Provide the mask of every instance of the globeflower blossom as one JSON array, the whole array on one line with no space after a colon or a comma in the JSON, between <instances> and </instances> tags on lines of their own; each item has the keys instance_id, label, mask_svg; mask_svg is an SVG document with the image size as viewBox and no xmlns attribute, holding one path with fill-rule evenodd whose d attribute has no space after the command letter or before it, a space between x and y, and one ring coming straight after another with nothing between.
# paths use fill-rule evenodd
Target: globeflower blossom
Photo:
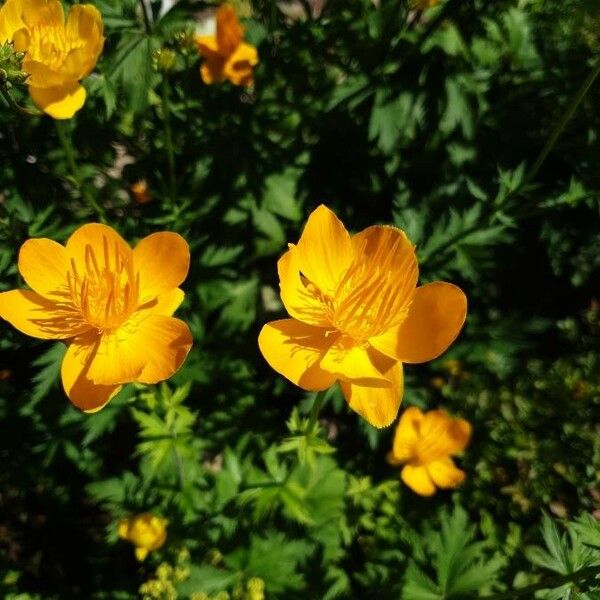
<instances>
[{"instance_id":1,"label":"globeflower blossom","mask_svg":"<svg viewBox=\"0 0 600 600\"><path fill-rule=\"evenodd\" d=\"M167 537L167 531L168 520L149 513L144 513L121 520L118 525L118 534L120 538L128 541L135 546L135 556L139 561L143 561L151 551L155 551L164 545Z\"/></svg>"},{"instance_id":2,"label":"globeflower blossom","mask_svg":"<svg viewBox=\"0 0 600 600\"><path fill-rule=\"evenodd\" d=\"M396 430L392 449L388 454L387 459L390 464L395 466L404 464L401 474L402 481L416 493L423 496L432 496L438 488L447 489L457 487L465 480L465 472L456 467L451 456L463 451L469 442L471 434L471 424L466 420L452 417L442 410L433 410L423 414L417 407L410 407L405 410L400 419Z\"/></svg>"},{"instance_id":3,"label":"globeflower blossom","mask_svg":"<svg viewBox=\"0 0 600 600\"><path fill-rule=\"evenodd\" d=\"M377 428L391 425L397 415L403 394L403 363L419 363L431 360L443 353L457 336L465 321L467 306L466 296L459 288L449 283L437 282L417 287L418 267L414 248L403 231L392 226L372 226L352 237L332 211L321 204L310 216L298 244L291 244L278 263L281 298L291 318L270 322L261 329L258 342L261 352L273 369L307 391L323 391L338 381L351 408Z\"/></svg>"},{"instance_id":4,"label":"globeflower blossom","mask_svg":"<svg viewBox=\"0 0 600 600\"><path fill-rule=\"evenodd\" d=\"M8 41L13 43L15 51L25 53L22 68L29 76L27 80L30 95L36 106L55 119L69 119L84 105L86 92L79 82L92 72L102 51L104 40L101 13L91 4L78 4L71 7L66 22L61 2L57 0L7 0L0 8L0 44Z\"/></svg>"},{"instance_id":5,"label":"globeflower blossom","mask_svg":"<svg viewBox=\"0 0 600 600\"><path fill-rule=\"evenodd\" d=\"M253 68L258 62L258 53L255 47L242 41L244 29L238 20L234 8L225 3L216 10L216 35L210 36L196 36L196 43L200 54L205 58L201 66L201 77L205 84L221 83L226 80L237 86L250 86L254 83Z\"/></svg>"},{"instance_id":6,"label":"globeflower blossom","mask_svg":"<svg viewBox=\"0 0 600 600\"><path fill-rule=\"evenodd\" d=\"M184 294L178 286L185 280L189 266L189 247L183 238L176 233L164 232L155 233L141 240L133 250L113 229L105 225L93 223L82 226L71 235L65 246L46 238L30 239L24 243L19 251L18 267L21 275L31 289L12 290L0 294L0 316L22 332L35 338L64 340L68 348L62 363L61 373L64 390L74 405L86 412L94 412L101 409L126 383L135 382L150 384L162 381L173 375L184 361L192 345L192 336L186 324L172 316L183 300Z\"/></svg>"}]
</instances>

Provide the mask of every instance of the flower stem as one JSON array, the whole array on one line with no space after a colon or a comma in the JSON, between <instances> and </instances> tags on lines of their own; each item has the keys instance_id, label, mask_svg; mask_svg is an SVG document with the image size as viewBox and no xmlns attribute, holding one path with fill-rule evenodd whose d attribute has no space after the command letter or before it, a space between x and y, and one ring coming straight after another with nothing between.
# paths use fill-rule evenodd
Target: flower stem
<instances>
[{"instance_id":1,"label":"flower stem","mask_svg":"<svg viewBox=\"0 0 600 600\"><path fill-rule=\"evenodd\" d=\"M175 166L175 158L170 116L170 100L169 85L166 76L163 76L162 85L162 113L164 129L164 141L167 158L169 186L169 197L172 207L176 207L177 190Z\"/></svg>"},{"instance_id":2,"label":"flower stem","mask_svg":"<svg viewBox=\"0 0 600 600\"><path fill-rule=\"evenodd\" d=\"M324 390L317 392L316 396L315 396L309 418L309 425L308 429L309 431L313 429L317 423L320 412L325 403L326 399L326 395L328 390Z\"/></svg>"},{"instance_id":3,"label":"flower stem","mask_svg":"<svg viewBox=\"0 0 600 600\"><path fill-rule=\"evenodd\" d=\"M87 188L84 183L76 160L75 151L70 130L64 122L56 120L55 122L58 138L66 158L72 178L79 193L84 199L88 205L90 205L97 214L101 222L105 222L105 217L104 210Z\"/></svg>"},{"instance_id":4,"label":"flower stem","mask_svg":"<svg viewBox=\"0 0 600 600\"><path fill-rule=\"evenodd\" d=\"M23 107L17 103L10 93L4 86L0 86L0 93L10 108L18 114L23 116L32 117L40 116L44 113L36 109L34 110Z\"/></svg>"},{"instance_id":5,"label":"flower stem","mask_svg":"<svg viewBox=\"0 0 600 600\"><path fill-rule=\"evenodd\" d=\"M527 587L489 596L484 596L485 600L512 600L513 598L522 597L532 598L535 591L541 590L557 588L569 583L581 583L587 580L597 577L600 573L600 566L591 566L579 570L574 573L553 577Z\"/></svg>"}]
</instances>

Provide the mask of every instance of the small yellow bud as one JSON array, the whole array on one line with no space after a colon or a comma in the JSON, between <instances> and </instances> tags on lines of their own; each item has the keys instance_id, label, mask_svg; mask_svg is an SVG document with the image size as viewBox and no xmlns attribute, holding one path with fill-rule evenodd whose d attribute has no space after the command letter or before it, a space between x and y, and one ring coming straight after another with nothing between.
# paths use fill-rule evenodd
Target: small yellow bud
<instances>
[{"instance_id":1,"label":"small yellow bud","mask_svg":"<svg viewBox=\"0 0 600 600\"><path fill-rule=\"evenodd\" d=\"M176 64L177 56L173 50L166 48L162 48L154 51L152 57L153 66L156 71L162 73L167 73L173 71Z\"/></svg>"}]
</instances>

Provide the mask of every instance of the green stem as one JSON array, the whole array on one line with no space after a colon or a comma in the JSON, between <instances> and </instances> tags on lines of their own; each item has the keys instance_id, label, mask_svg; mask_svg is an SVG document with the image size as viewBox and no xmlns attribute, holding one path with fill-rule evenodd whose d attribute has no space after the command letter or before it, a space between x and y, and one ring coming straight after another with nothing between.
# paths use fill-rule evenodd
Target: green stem
<instances>
[{"instance_id":1,"label":"green stem","mask_svg":"<svg viewBox=\"0 0 600 600\"><path fill-rule=\"evenodd\" d=\"M524 178L523 184L521 188L534 179L537 174L563 132L566 126L591 88L600 73L600 59L599 59L584 81L579 89L571 100L565 111L555 126L542 150Z\"/></svg>"},{"instance_id":2,"label":"green stem","mask_svg":"<svg viewBox=\"0 0 600 600\"><path fill-rule=\"evenodd\" d=\"M569 583L581 583L589 579L597 577L600 573L600 566L593 566L584 568L571 574L556 576L524 588L511 590L511 591L490 596L485 596L484 600L511 600L518 597L525 597L532 598L535 592L540 590L557 588Z\"/></svg>"},{"instance_id":3,"label":"green stem","mask_svg":"<svg viewBox=\"0 0 600 600\"><path fill-rule=\"evenodd\" d=\"M139 3L141 7L141 10L143 17L145 28L147 33L150 33L152 29L152 23L150 19L150 17L148 13L148 8L144 0L139 0Z\"/></svg>"},{"instance_id":4,"label":"green stem","mask_svg":"<svg viewBox=\"0 0 600 600\"><path fill-rule=\"evenodd\" d=\"M26 108L19 105L14 99L8 90L4 86L0 86L0 93L6 102L7 102L8 106L20 115L24 116L33 117L41 116L43 113L40 111Z\"/></svg>"},{"instance_id":5,"label":"green stem","mask_svg":"<svg viewBox=\"0 0 600 600\"><path fill-rule=\"evenodd\" d=\"M318 391L315 397L309 418L309 425L308 429L309 431L313 429L317 423L320 411L325 403L326 398L327 390Z\"/></svg>"},{"instance_id":6,"label":"green stem","mask_svg":"<svg viewBox=\"0 0 600 600\"><path fill-rule=\"evenodd\" d=\"M162 85L162 111L164 130L164 143L167 156L169 187L169 195L171 204L174 209L176 205L177 191L174 148L170 118L170 98L168 82L166 76L163 76Z\"/></svg>"},{"instance_id":7,"label":"green stem","mask_svg":"<svg viewBox=\"0 0 600 600\"><path fill-rule=\"evenodd\" d=\"M59 141L64 152L71 175L77 189L88 205L92 207L98 216L101 222L105 222L105 217L104 210L87 188L84 183L76 160L75 151L70 130L67 130L67 126L63 121L55 120L56 129Z\"/></svg>"}]
</instances>

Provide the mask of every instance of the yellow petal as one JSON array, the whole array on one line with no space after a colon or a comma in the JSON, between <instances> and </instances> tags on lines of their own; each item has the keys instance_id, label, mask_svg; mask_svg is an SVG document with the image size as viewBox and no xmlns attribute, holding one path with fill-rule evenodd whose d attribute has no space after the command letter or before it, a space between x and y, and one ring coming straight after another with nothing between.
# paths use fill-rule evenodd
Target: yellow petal
<instances>
[{"instance_id":1,"label":"yellow petal","mask_svg":"<svg viewBox=\"0 0 600 600\"><path fill-rule=\"evenodd\" d=\"M217 41L215 36L196 36L195 41L197 48L201 55L205 57L209 56L213 56L218 53L218 48Z\"/></svg>"},{"instance_id":2,"label":"yellow petal","mask_svg":"<svg viewBox=\"0 0 600 600\"><path fill-rule=\"evenodd\" d=\"M244 30L239 22L234 8L227 4L223 4L216 10L216 37L219 50L223 55L228 56L233 53L242 40Z\"/></svg>"},{"instance_id":3,"label":"yellow petal","mask_svg":"<svg viewBox=\"0 0 600 600\"><path fill-rule=\"evenodd\" d=\"M7 0L0 8L0 43L12 40L15 33L20 30L26 28L32 28L43 23L44 27L57 28L62 28L64 25L64 15L62 6L59 0ZM19 52L27 49L18 48Z\"/></svg>"},{"instance_id":4,"label":"yellow petal","mask_svg":"<svg viewBox=\"0 0 600 600\"><path fill-rule=\"evenodd\" d=\"M335 376L321 369L318 364L324 354L334 340L325 329L310 326L293 319L286 319L268 323L262 328L258 340L260 351L272 368L295 384L306 390L317 391L326 389L332 385L336 380Z\"/></svg>"},{"instance_id":5,"label":"yellow petal","mask_svg":"<svg viewBox=\"0 0 600 600\"><path fill-rule=\"evenodd\" d=\"M98 349L99 339L96 332L90 332L75 339L69 346L61 367L61 376L64 390L70 400L76 407L85 412L92 413L96 412L103 408L121 389L120 385L96 385L89 379L87 372L90 363Z\"/></svg>"},{"instance_id":6,"label":"yellow petal","mask_svg":"<svg viewBox=\"0 0 600 600\"><path fill-rule=\"evenodd\" d=\"M52 88L62 86L66 80L74 81L74 78L67 78L53 67L41 61L33 59L30 54L25 56L23 63L23 70L29 74L29 78L27 79L27 83L31 88ZM21 36L25 36L25 32L20 32L15 36L18 41L18 45L23 46L29 44L25 40L21 41Z\"/></svg>"},{"instance_id":7,"label":"yellow petal","mask_svg":"<svg viewBox=\"0 0 600 600\"><path fill-rule=\"evenodd\" d=\"M79 4L71 7L68 16L65 29L67 39L73 40L78 46L70 52L62 68L74 78L79 80L86 76L93 70L102 51L104 41L102 16L96 7L90 4Z\"/></svg>"},{"instance_id":8,"label":"yellow petal","mask_svg":"<svg viewBox=\"0 0 600 600\"><path fill-rule=\"evenodd\" d=\"M71 235L66 244L66 249L70 259L73 259L80 275L86 272L87 268L86 256L90 253L88 248L92 250L101 270L108 265L109 270L114 270L117 252L126 261L131 260L131 250L129 246L117 232L109 226L97 223L90 223L80 227Z\"/></svg>"},{"instance_id":9,"label":"yellow petal","mask_svg":"<svg viewBox=\"0 0 600 600\"><path fill-rule=\"evenodd\" d=\"M342 223L331 210L321 204L309 217L297 247L299 264L302 274L324 294L332 298L338 285L353 259L353 250L349 234Z\"/></svg>"},{"instance_id":10,"label":"yellow petal","mask_svg":"<svg viewBox=\"0 0 600 600\"><path fill-rule=\"evenodd\" d=\"M432 496L436 490L433 482L426 468L422 466L405 465L401 472L401 478L404 483L416 493L422 496Z\"/></svg>"},{"instance_id":11,"label":"yellow petal","mask_svg":"<svg viewBox=\"0 0 600 600\"><path fill-rule=\"evenodd\" d=\"M143 318L137 313L123 325L113 332L102 335L97 351L92 358L87 374L94 383L106 385L127 383L136 381L142 383L156 383L172 376L182 365L192 345L192 337L187 325L178 319L158 314L144 314Z\"/></svg>"},{"instance_id":12,"label":"yellow petal","mask_svg":"<svg viewBox=\"0 0 600 600\"><path fill-rule=\"evenodd\" d=\"M118 536L122 539L126 539L128 538L129 526L129 521L128 519L124 519L120 521L119 521L117 530L118 534Z\"/></svg>"},{"instance_id":13,"label":"yellow petal","mask_svg":"<svg viewBox=\"0 0 600 600\"><path fill-rule=\"evenodd\" d=\"M402 364L380 355L374 357L375 364L380 372L390 381L391 386L386 388L361 386L354 383L341 381L340 385L349 406L373 426L378 428L387 427L393 422L397 415L403 397L403 375Z\"/></svg>"},{"instance_id":14,"label":"yellow petal","mask_svg":"<svg viewBox=\"0 0 600 600\"><path fill-rule=\"evenodd\" d=\"M148 236L140 241L133 250L133 258L134 270L139 273L140 281L140 304L151 300L164 293L178 287L185 279L189 270L190 258L190 251L187 242L178 234L171 232L159 232Z\"/></svg>"},{"instance_id":15,"label":"yellow petal","mask_svg":"<svg viewBox=\"0 0 600 600\"><path fill-rule=\"evenodd\" d=\"M147 311L156 314L167 316L172 316L183 301L185 296L184 292L178 288L168 291L140 307L137 312Z\"/></svg>"},{"instance_id":16,"label":"yellow petal","mask_svg":"<svg viewBox=\"0 0 600 600\"><path fill-rule=\"evenodd\" d=\"M454 454L463 450L469 442L471 431L471 426L469 422L463 419L455 419L442 410L433 410L426 413L420 425L420 435L422 440L420 452L422 460L429 462L450 454Z\"/></svg>"},{"instance_id":17,"label":"yellow petal","mask_svg":"<svg viewBox=\"0 0 600 600\"><path fill-rule=\"evenodd\" d=\"M210 85L214 83L219 83L225 81L225 73L224 71L225 63L222 58L217 56L218 57L206 57L200 68L200 72L202 80L205 84Z\"/></svg>"},{"instance_id":18,"label":"yellow petal","mask_svg":"<svg viewBox=\"0 0 600 600\"><path fill-rule=\"evenodd\" d=\"M417 407L411 406L404 411L401 416L394 437L392 455L396 464L406 462L414 458L416 453L416 447L418 443L420 434L420 425L423 419L423 414Z\"/></svg>"},{"instance_id":19,"label":"yellow petal","mask_svg":"<svg viewBox=\"0 0 600 600\"><path fill-rule=\"evenodd\" d=\"M345 336L340 336L330 347L320 363L322 369L335 375L337 379L354 383L365 386L382 387L389 387L391 384L375 365L374 358L378 353L372 349L358 345L355 341Z\"/></svg>"},{"instance_id":20,"label":"yellow petal","mask_svg":"<svg viewBox=\"0 0 600 600\"><path fill-rule=\"evenodd\" d=\"M76 81L71 81L59 86L42 88L29 86L30 95L35 105L51 117L58 120L63 120L72 118L76 112L82 108L85 102L86 96L86 90Z\"/></svg>"},{"instance_id":21,"label":"yellow petal","mask_svg":"<svg viewBox=\"0 0 600 600\"><path fill-rule=\"evenodd\" d=\"M357 339L369 339L384 332L405 319L415 290L418 275L416 258L413 247L401 230L393 227L374 226L367 229L353 237L354 259L335 291L332 319L338 329Z\"/></svg>"},{"instance_id":22,"label":"yellow petal","mask_svg":"<svg viewBox=\"0 0 600 600\"><path fill-rule=\"evenodd\" d=\"M448 457L426 464L427 470L431 478L437 487L445 489L455 488L464 482L466 476L464 472L456 467L452 459Z\"/></svg>"},{"instance_id":23,"label":"yellow petal","mask_svg":"<svg viewBox=\"0 0 600 600\"><path fill-rule=\"evenodd\" d=\"M149 550L145 548L140 547L136 547L138 548L135 548L135 555L138 561L142 562L143 561L144 561L147 556L149 552Z\"/></svg>"},{"instance_id":24,"label":"yellow petal","mask_svg":"<svg viewBox=\"0 0 600 600\"><path fill-rule=\"evenodd\" d=\"M326 306L316 287L305 284L300 277L300 267L296 246L292 246L278 261L278 271L280 282L280 293L283 304L290 316L307 324L325 328L332 327L326 313Z\"/></svg>"},{"instance_id":25,"label":"yellow petal","mask_svg":"<svg viewBox=\"0 0 600 600\"><path fill-rule=\"evenodd\" d=\"M377 337L369 338L370 344L385 354L407 363L418 363L432 360L442 354L457 337L466 319L467 301L465 294L455 284L436 282L417 288L406 319L398 326Z\"/></svg>"},{"instance_id":26,"label":"yellow petal","mask_svg":"<svg viewBox=\"0 0 600 600\"><path fill-rule=\"evenodd\" d=\"M79 313L68 307L59 307L52 301L43 297L35 292L27 290L13 290L0 294L0 316L21 332L33 337L43 339L68 339L89 329L89 325L82 321Z\"/></svg>"},{"instance_id":27,"label":"yellow petal","mask_svg":"<svg viewBox=\"0 0 600 600\"><path fill-rule=\"evenodd\" d=\"M65 300L65 296L69 293L67 286L67 273L70 269L68 256L64 247L60 244L48 238L28 239L21 247L18 260L18 268L26 283L35 291L44 297Z\"/></svg>"},{"instance_id":28,"label":"yellow petal","mask_svg":"<svg viewBox=\"0 0 600 600\"><path fill-rule=\"evenodd\" d=\"M225 77L235 85L242 86L249 86L253 84L254 76L254 67L258 62L258 53L255 47L248 44L240 44L235 51L226 62L224 66Z\"/></svg>"}]
</instances>

